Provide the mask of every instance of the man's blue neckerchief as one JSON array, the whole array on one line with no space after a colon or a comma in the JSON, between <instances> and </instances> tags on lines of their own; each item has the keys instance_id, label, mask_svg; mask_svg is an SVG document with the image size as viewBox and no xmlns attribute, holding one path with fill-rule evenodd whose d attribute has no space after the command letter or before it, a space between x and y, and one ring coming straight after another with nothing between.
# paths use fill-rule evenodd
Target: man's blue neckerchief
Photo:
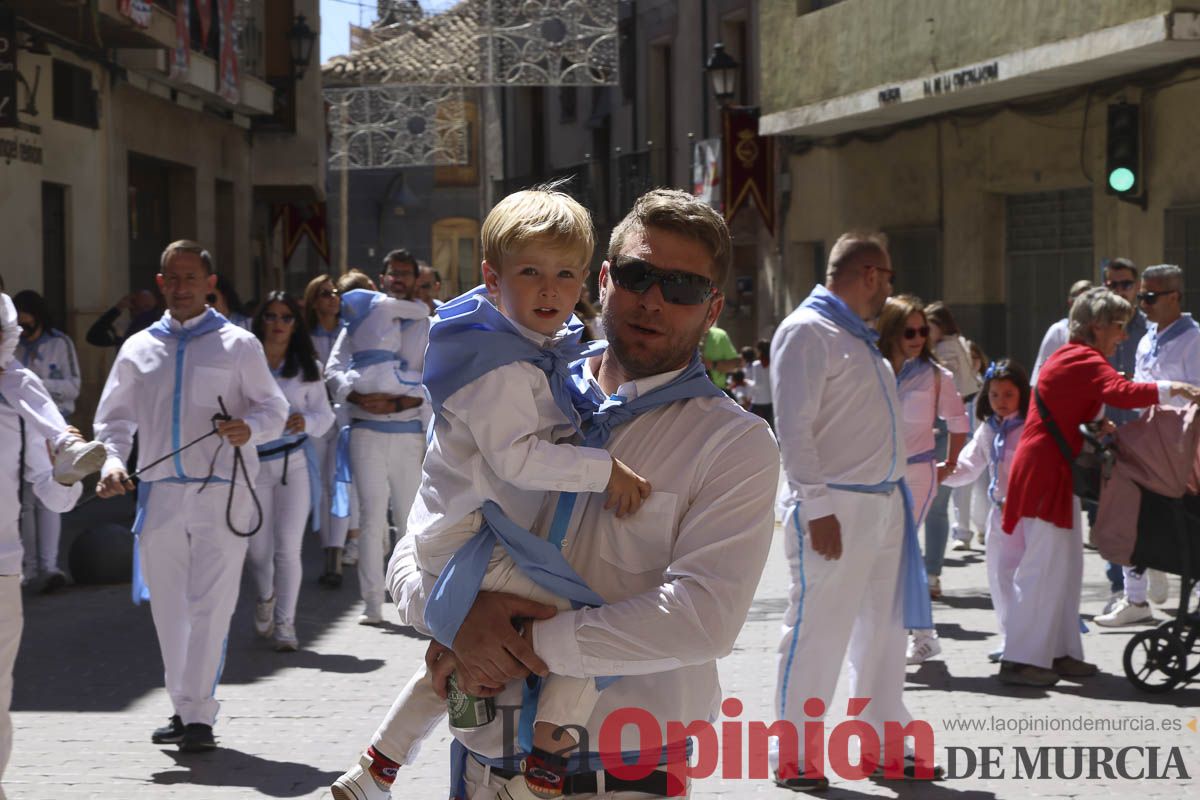
<instances>
[{"instance_id":1,"label":"man's blue neckerchief","mask_svg":"<svg viewBox=\"0 0 1200 800\"><path fill-rule=\"evenodd\" d=\"M172 320L166 313L146 329L157 338L164 339L172 338L182 341L188 341L192 339L217 330L229 321L214 309L209 307L199 316L199 322L189 326L179 323L177 328L173 328L171 324Z\"/></svg>"},{"instance_id":2,"label":"man's blue neckerchief","mask_svg":"<svg viewBox=\"0 0 1200 800\"><path fill-rule=\"evenodd\" d=\"M928 589L928 581L921 552L911 494L903 475L897 479L889 479L876 484L829 484L830 488L853 492L875 494L889 494L898 486L901 491L905 516L905 529L901 567L904 626L909 629L933 629L931 604ZM823 286L817 285L801 306L812 309L866 344L873 358L883 359L877 347L878 333L872 329L839 298ZM885 386L880 379L880 388L888 405L892 424L893 462L888 475L895 474L898 448L898 423Z\"/></svg>"},{"instance_id":3,"label":"man's blue neckerchief","mask_svg":"<svg viewBox=\"0 0 1200 800\"><path fill-rule=\"evenodd\" d=\"M380 292L364 289L355 289L342 294L339 315L343 325L347 328L350 335L354 334L368 316L372 308L384 299L386 295Z\"/></svg>"},{"instance_id":4,"label":"man's blue neckerchief","mask_svg":"<svg viewBox=\"0 0 1200 800\"><path fill-rule=\"evenodd\" d=\"M595 406L578 392L571 378L570 365L589 353L589 347L581 342L583 324L572 314L561 336L549 346L540 346L519 332L512 322L491 303L483 285L439 307L429 333L429 342L425 357L422 381L428 392L434 414L440 414L446 401L465 386L499 367L520 361L531 362L545 373L556 405L568 420L578 429L582 419L591 413Z\"/></svg>"},{"instance_id":5,"label":"man's blue neckerchief","mask_svg":"<svg viewBox=\"0 0 1200 800\"><path fill-rule=\"evenodd\" d=\"M986 423L993 433L990 448L992 467L988 491L990 500L998 507L1004 498L997 496L998 482L1001 467L1006 457L1007 450L1011 442L1009 437L1012 432L1024 425L1025 419L1017 414L1006 420L1002 420L994 414L987 419Z\"/></svg>"}]
</instances>

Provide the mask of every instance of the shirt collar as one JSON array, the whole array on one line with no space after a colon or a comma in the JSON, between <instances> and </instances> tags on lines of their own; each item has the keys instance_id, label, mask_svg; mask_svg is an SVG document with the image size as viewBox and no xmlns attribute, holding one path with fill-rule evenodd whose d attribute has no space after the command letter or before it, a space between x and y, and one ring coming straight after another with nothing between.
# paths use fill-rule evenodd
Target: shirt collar
<instances>
[{"instance_id":1,"label":"shirt collar","mask_svg":"<svg viewBox=\"0 0 1200 800\"><path fill-rule=\"evenodd\" d=\"M630 402L641 396L663 387L681 375L687 368L686 366L677 370L666 372L627 382L619 385L615 394ZM602 396L604 393L595 377L591 367L591 359L585 359L582 366L583 376Z\"/></svg>"},{"instance_id":2,"label":"shirt collar","mask_svg":"<svg viewBox=\"0 0 1200 800\"><path fill-rule=\"evenodd\" d=\"M566 324L560 327L556 333L552 336L548 336L521 325L511 318L506 316L506 317L515 330L528 340L540 347L548 347L552 346L562 339L569 332Z\"/></svg>"},{"instance_id":3,"label":"shirt collar","mask_svg":"<svg viewBox=\"0 0 1200 800\"><path fill-rule=\"evenodd\" d=\"M181 327L189 330L199 325L206 315L210 307L206 305L205 310L186 321L181 323L175 319L169 310L165 311L164 314L168 320L171 327Z\"/></svg>"}]
</instances>

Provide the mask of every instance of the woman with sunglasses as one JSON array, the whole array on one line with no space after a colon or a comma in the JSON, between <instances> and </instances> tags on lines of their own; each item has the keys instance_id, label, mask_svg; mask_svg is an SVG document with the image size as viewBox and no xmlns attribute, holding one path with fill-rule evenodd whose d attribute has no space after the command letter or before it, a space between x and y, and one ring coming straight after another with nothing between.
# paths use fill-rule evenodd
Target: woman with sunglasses
<instances>
[{"instance_id":1,"label":"woman with sunglasses","mask_svg":"<svg viewBox=\"0 0 1200 800\"><path fill-rule=\"evenodd\" d=\"M963 402L955 386L953 374L936 360L930 346L930 326L921 300L909 294L887 299L878 321L880 350L891 363L897 378L908 463L906 479L913 498L913 509L916 525L922 524L942 478L954 471L959 453L966 441L970 428ZM910 664L920 663L940 653L941 648L934 629L913 632L909 641L907 659ZM939 464L933 427L942 419L949 431L949 446L945 461ZM926 556L931 552L944 553L947 541L942 528L940 537L926 525ZM930 595L938 598L941 594L940 574L929 574Z\"/></svg>"},{"instance_id":2,"label":"woman with sunglasses","mask_svg":"<svg viewBox=\"0 0 1200 800\"><path fill-rule=\"evenodd\" d=\"M311 441L324 435L334 421L312 341L304 327L300 305L284 291L271 292L252 322L252 330L262 343L270 369L290 406L282 437L257 447L260 469L256 485L263 512L262 529L250 539L248 559L258 592L254 620L256 632L264 638L274 636L276 651L295 651L298 646L294 622L301 578L301 548L306 520L321 507L320 471ZM320 528L319 514L313 514L313 528Z\"/></svg>"}]
</instances>

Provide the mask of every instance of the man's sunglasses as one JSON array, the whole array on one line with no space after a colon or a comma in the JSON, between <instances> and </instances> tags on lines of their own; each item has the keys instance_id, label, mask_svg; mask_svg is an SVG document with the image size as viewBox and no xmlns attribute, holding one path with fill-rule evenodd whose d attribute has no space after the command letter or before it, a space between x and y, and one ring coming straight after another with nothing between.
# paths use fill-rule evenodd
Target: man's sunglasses
<instances>
[{"instance_id":1,"label":"man's sunglasses","mask_svg":"<svg viewBox=\"0 0 1200 800\"><path fill-rule=\"evenodd\" d=\"M1126 291L1132 288L1136 285L1136 280L1130 280L1110 280L1105 283L1106 288L1112 291Z\"/></svg>"},{"instance_id":2,"label":"man's sunglasses","mask_svg":"<svg viewBox=\"0 0 1200 800\"><path fill-rule=\"evenodd\" d=\"M267 323L272 323L281 322L284 324L291 324L294 320L294 316L290 314L277 314L274 312L265 312L262 316Z\"/></svg>"},{"instance_id":3,"label":"man's sunglasses","mask_svg":"<svg viewBox=\"0 0 1200 800\"><path fill-rule=\"evenodd\" d=\"M609 273L617 287L640 294L657 283L666 302L677 305L700 305L716 293L716 289L712 281L700 275L686 271L661 269L643 260L629 258L614 261L610 266Z\"/></svg>"},{"instance_id":4,"label":"man's sunglasses","mask_svg":"<svg viewBox=\"0 0 1200 800\"><path fill-rule=\"evenodd\" d=\"M904 338L909 340L919 337L924 338L928 338L930 332L930 328L927 324L918 328L906 328L904 331Z\"/></svg>"},{"instance_id":5,"label":"man's sunglasses","mask_svg":"<svg viewBox=\"0 0 1200 800\"><path fill-rule=\"evenodd\" d=\"M1172 294L1179 290L1166 290L1164 291L1144 291L1137 294L1136 297L1139 302L1148 305L1154 305L1161 296Z\"/></svg>"}]
</instances>

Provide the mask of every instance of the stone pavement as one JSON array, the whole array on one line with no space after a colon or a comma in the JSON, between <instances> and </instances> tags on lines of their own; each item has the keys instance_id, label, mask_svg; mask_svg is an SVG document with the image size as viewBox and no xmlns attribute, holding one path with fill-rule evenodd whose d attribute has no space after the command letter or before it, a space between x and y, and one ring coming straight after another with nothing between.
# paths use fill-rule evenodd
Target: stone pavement
<instances>
[{"instance_id":1,"label":"stone pavement","mask_svg":"<svg viewBox=\"0 0 1200 800\"><path fill-rule=\"evenodd\" d=\"M170 714L148 607L131 606L128 586L75 587L53 596L26 596L26 629L15 677L15 747L4 788L11 800L67 800L77 798L177 798L326 797L325 786L355 759L394 696L421 659L426 644L410 630L393 625L378 630L357 626L356 580L351 575L340 592L321 590L307 577L302 593L297 626L303 650L279 655L251 633L252 590L245 584L230 639L226 669L219 694L223 707L217 730L223 748L211 754L182 756L173 748L150 745L148 733ZM1185 725L1199 714L1200 684L1162 695L1139 694L1124 678L1119 661L1130 632L1094 629L1084 637L1087 654L1104 672L1082 684L1063 683L1048 691L999 685L986 655L996 642L981 553L949 556L943 582L947 597L934 608L944 649L941 659L909 670L908 705L914 716L931 724L942 761L947 747L1007 747L999 757L1005 778L964 777L934 785L903 785L835 779L828 798L882 797L975 799L1096 796L1196 797L1193 781L1099 779L1014 780L1015 746L1177 746L1189 775L1200 773L1200 736ZM735 651L720 664L725 691L746 703L740 720L771 720L778 639L788 586L779 528L771 558ZM403 769L395 797L436 800L446 797L447 737L439 734L428 745L418 766ZM766 781L710 778L695 783L694 798L792 797ZM1045 731L1025 734L984 730L949 732L948 724L993 725L992 717L1049 725L1084 723L1127 726L1116 732ZM1083 612L1096 612L1108 595L1100 558L1087 552ZM319 546L310 536L305 557L309 577L318 574ZM832 730L847 708L843 684L827 727ZM1147 756L1133 754L1128 770L1146 769ZM1163 748L1158 758L1161 771L1169 752Z\"/></svg>"}]
</instances>

